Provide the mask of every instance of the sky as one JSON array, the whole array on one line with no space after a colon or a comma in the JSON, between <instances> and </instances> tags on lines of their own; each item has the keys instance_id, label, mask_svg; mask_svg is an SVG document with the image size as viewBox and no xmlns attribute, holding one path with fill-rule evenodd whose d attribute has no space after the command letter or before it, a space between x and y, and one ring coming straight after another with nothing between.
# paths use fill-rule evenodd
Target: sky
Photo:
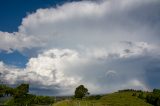
<instances>
[{"instance_id":1,"label":"sky","mask_svg":"<svg viewBox=\"0 0 160 106\"><path fill-rule=\"evenodd\" d=\"M1 74L0 79L7 84L13 86L23 83L30 83L30 92L35 94L44 95L70 95L74 94L74 91L77 86L82 84L87 87L91 94L107 93L122 89L131 89L151 90L154 88L160 88L160 83L158 82L160 79L160 29L160 0L75 0L37 0L31 1L27 0L16 0L12 1L8 0L1 0L0 3L0 69Z\"/></svg>"}]
</instances>

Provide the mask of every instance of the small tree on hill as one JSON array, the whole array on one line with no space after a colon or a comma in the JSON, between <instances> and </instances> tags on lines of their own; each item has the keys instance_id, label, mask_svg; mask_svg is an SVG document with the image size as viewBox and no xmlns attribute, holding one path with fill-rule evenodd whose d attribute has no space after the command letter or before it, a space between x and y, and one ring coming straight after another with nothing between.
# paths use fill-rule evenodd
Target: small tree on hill
<instances>
[{"instance_id":1,"label":"small tree on hill","mask_svg":"<svg viewBox=\"0 0 160 106\"><path fill-rule=\"evenodd\" d=\"M88 89L83 86L85 85L81 85L77 87L75 91L75 98L81 98L81 99L87 95L89 95Z\"/></svg>"}]
</instances>

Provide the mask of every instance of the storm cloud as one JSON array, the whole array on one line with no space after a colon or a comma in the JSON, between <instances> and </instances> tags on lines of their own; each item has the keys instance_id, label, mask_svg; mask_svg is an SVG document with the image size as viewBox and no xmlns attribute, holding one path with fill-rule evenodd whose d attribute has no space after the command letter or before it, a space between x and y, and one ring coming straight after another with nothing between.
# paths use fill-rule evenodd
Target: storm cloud
<instances>
[{"instance_id":1,"label":"storm cloud","mask_svg":"<svg viewBox=\"0 0 160 106\"><path fill-rule=\"evenodd\" d=\"M155 87L160 87L157 81L160 79L159 71L160 67L159 64L160 60L159 58L160 52L159 43L160 39L159 35L160 21L160 0L105 0L100 1L83 1L66 3L61 6L54 7L43 9L39 9L34 13L32 13L22 19L22 23L19 27L18 32L9 33L7 32L0 32L0 49L9 52L9 53L17 50L26 55L31 54L35 55L29 55L30 58L24 69L13 66L9 66L1 62L0 67L0 72L1 70L3 80L11 84L16 84L23 81L30 82L34 92L37 92L36 89L48 89L48 91L61 95L64 94L71 94L74 92L74 88L80 84L84 84L93 93L104 93L114 91L120 89L130 88L148 90Z\"/></svg>"}]
</instances>

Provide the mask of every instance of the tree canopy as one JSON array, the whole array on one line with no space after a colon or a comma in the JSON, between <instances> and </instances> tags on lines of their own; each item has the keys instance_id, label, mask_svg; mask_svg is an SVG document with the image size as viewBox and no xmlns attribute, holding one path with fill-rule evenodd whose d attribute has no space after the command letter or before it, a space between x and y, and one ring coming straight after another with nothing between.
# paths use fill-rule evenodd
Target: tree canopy
<instances>
[{"instance_id":1,"label":"tree canopy","mask_svg":"<svg viewBox=\"0 0 160 106\"><path fill-rule=\"evenodd\" d=\"M81 99L87 95L89 95L88 89L83 86L85 85L81 85L77 87L75 91L75 98L81 98Z\"/></svg>"}]
</instances>

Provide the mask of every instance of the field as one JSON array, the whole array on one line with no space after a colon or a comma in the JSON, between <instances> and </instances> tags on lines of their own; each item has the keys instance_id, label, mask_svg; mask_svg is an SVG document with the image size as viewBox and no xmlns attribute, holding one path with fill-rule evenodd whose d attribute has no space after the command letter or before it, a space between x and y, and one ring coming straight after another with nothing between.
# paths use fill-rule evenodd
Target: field
<instances>
[{"instance_id":1,"label":"field","mask_svg":"<svg viewBox=\"0 0 160 106\"><path fill-rule=\"evenodd\" d=\"M147 103L142 99L137 98L139 97L133 96L132 97L133 93L134 92L129 91L127 92L120 92L109 94L103 96L98 100L66 100L59 102L56 103L51 106L153 106Z\"/></svg>"}]
</instances>

